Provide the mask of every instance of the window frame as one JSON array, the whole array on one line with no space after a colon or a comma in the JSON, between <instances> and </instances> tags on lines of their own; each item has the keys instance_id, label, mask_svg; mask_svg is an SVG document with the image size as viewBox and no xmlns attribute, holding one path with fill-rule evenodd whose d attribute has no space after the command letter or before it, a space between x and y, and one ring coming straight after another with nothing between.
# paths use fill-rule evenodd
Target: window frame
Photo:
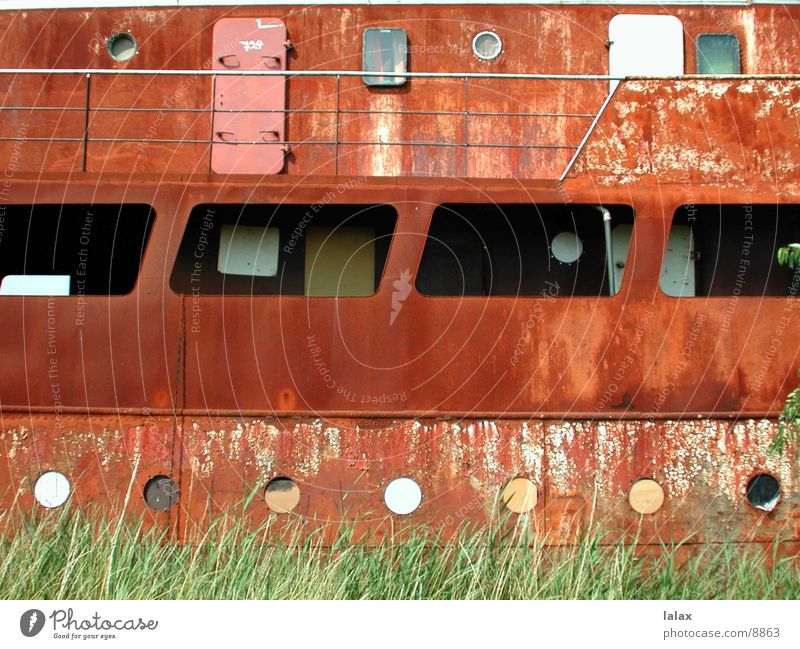
<instances>
[{"instance_id":1,"label":"window frame","mask_svg":"<svg viewBox=\"0 0 800 649\"><path fill-rule=\"evenodd\" d=\"M380 295L387 279L391 256L403 211L393 201L352 201L319 203L282 201L276 202L250 202L246 201L224 201L214 202L202 201L189 205L180 230L179 240L169 267L165 272L165 281L172 293L180 298L196 299L270 299L289 300L293 299L308 300L372 299ZM185 241L195 210L211 207L218 208L239 208L239 217L234 224L240 224L241 210L246 206L257 206L268 207L274 210L283 207L306 207L306 213L312 210L316 213L325 208L347 207L370 208L389 208L392 212L393 225L389 234L380 235L376 239L390 236L383 265L379 279L372 293L364 295L307 295L303 293L265 293L213 292L205 293L179 289L175 284L175 274L178 267ZM273 213L263 227L277 227ZM214 252L214 272L220 272L216 270L216 259L219 252L219 247ZM214 223L214 229L220 231L224 223ZM281 256L278 258L278 279L281 273ZM285 245L279 238L279 255ZM341 222L342 226L347 227L347 222ZM249 277L243 274L234 277ZM306 231L301 238L306 239ZM313 225L313 220L307 226Z\"/></svg>"},{"instance_id":2,"label":"window frame","mask_svg":"<svg viewBox=\"0 0 800 649\"><path fill-rule=\"evenodd\" d=\"M741 40L737 34L733 32L704 32L697 35L694 40L695 50L695 74L706 76L714 76L719 74L719 76L734 75L739 75L743 74L742 69L742 53ZM703 37L718 37L723 36L733 37L736 42L736 48L738 72L721 73L703 72L700 70L701 60L701 47L700 42Z\"/></svg>"},{"instance_id":3,"label":"window frame","mask_svg":"<svg viewBox=\"0 0 800 649\"><path fill-rule=\"evenodd\" d=\"M716 300L729 301L735 297L736 300L757 300L762 301L796 299L800 298L800 289L796 295L786 294L767 294L763 293L756 295L741 293L737 295L727 294L712 295L706 293L684 296L677 296L666 293L661 286L661 278L668 245L673 226L676 225L675 219L679 212L689 206L695 209L713 207L718 208L726 206L735 208L749 205L754 208L773 207L777 209L795 207L800 212L800 201L795 203L789 202L780 202L754 201L750 203L732 201L715 203L710 201L699 200L696 202L682 202L673 206L670 216L665 219L666 226L658 273L656 280L659 299L684 301L697 300L706 302ZM788 240L784 242L776 241L775 254L780 247L792 242ZM776 268L780 269L785 267L779 265L776 257L773 261ZM800 268L792 273L800 275ZM800 224L800 213L798 213L798 221Z\"/></svg>"},{"instance_id":4,"label":"window frame","mask_svg":"<svg viewBox=\"0 0 800 649\"><path fill-rule=\"evenodd\" d=\"M425 232L425 240L420 251L413 282L413 291L425 299L439 300L443 299L470 300L529 300L551 300L584 299L595 300L599 298L610 299L621 298L629 287L633 273L629 269L635 249L637 230L638 211L633 202L622 202L600 203L580 202L560 203L556 201L545 201L526 203L519 201L503 202L461 202L445 201L432 204L429 214L428 226ZM610 295L606 292L599 294L575 294L567 292L545 295L540 292L530 293L484 295L464 294L440 295L422 292L418 285L425 250L436 212L440 209L466 205L487 206L502 209L506 207L528 205L533 208L540 206L561 206L570 210L576 207L591 207L624 208L631 211L631 234L628 245L621 282L614 293ZM548 239L548 246L552 257L552 241L560 232ZM616 224L612 221L612 250L613 248L613 229ZM602 220L601 214L598 210L597 219ZM606 279L604 286L609 287Z\"/></svg>"},{"instance_id":5,"label":"window frame","mask_svg":"<svg viewBox=\"0 0 800 649\"><path fill-rule=\"evenodd\" d=\"M25 300L40 299L68 300L73 299L86 301L100 299L106 300L123 298L136 294L139 289L142 278L142 272L146 263L146 257L156 230L159 211L153 201L141 200L109 202L88 200L90 201L75 201L58 203L46 201L25 203L21 202L10 203L5 205L6 212L9 207L28 207L30 215L38 207L48 207L57 209L67 207L114 207L118 210L126 206L141 208L146 208L147 212L144 235L140 251L139 260L135 276L128 291L114 293L107 292L99 293L78 293L46 295L40 294L0 294L0 302L4 299L20 298ZM5 276L12 275L26 275L18 273L10 273L6 275L0 274L0 283ZM70 291L76 283L72 281L72 276L70 273ZM42 273L32 273L27 276L42 276ZM52 273L48 275L67 275L64 273Z\"/></svg>"},{"instance_id":6,"label":"window frame","mask_svg":"<svg viewBox=\"0 0 800 649\"><path fill-rule=\"evenodd\" d=\"M367 72L371 72L374 74L362 76L362 82L369 88L395 88L404 86L408 81L408 76L396 77L397 71L393 74L378 70L371 70L368 68L367 53L367 44L368 32L395 32L402 33L403 39L402 47L404 55L403 63L404 65L403 73L409 72L409 57L408 34L406 28L392 27L370 27L364 29L362 33L362 48L361 59L362 71Z\"/></svg>"}]
</instances>

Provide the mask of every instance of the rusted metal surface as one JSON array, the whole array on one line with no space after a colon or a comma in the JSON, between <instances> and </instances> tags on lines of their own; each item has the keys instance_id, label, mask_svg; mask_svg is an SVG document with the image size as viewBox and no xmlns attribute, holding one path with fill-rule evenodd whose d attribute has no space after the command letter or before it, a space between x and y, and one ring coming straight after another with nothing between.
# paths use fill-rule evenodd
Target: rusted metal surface
<instances>
[{"instance_id":1,"label":"rusted metal surface","mask_svg":"<svg viewBox=\"0 0 800 649\"><path fill-rule=\"evenodd\" d=\"M635 478L656 477L667 492L665 511L643 521L643 540L694 533L699 538L770 538L787 530L795 538L796 465L765 453L776 424L741 421L744 412L773 416L794 379L797 351L796 304L792 298L762 298L674 300L658 290L659 261L650 251L663 245L666 215L685 200L682 188L664 189L656 206L648 189L624 191L639 215L625 282L616 298L426 298L412 291L391 326L393 280L406 268L416 268L432 205L448 200L454 190L441 185L397 187L366 180L348 201L397 200L400 215L381 290L373 297L311 300L299 297L181 297L171 292L165 277L191 206L212 196L221 201L314 200L331 185L252 189L249 185L187 187L181 183L140 184L135 188L75 183L60 188L69 201L93 192L110 202L122 194L154 205L157 216L138 288L129 297L5 298L2 319L5 359L2 384L8 491L4 502L23 484L19 504L30 504L30 481L36 469L55 468L74 478L77 502L125 497L136 461L129 441L137 429L154 430L141 408L167 423L172 411L180 434L170 442L168 424L152 433L168 446L142 459L146 472L173 476L181 487L179 509L153 518L193 525L257 492L246 513L258 521L269 514L260 493L269 478L278 474L296 480L303 494L296 513L316 520L369 517L376 526L387 525L381 492L390 478L412 474L423 487L425 506L408 520L463 522L462 509L483 517L508 479L523 473L543 489L531 522L563 540L563 528L600 520L613 530L640 522L624 497ZM762 470L779 477L783 495L778 511L766 516L747 505L743 491L747 478ZM495 201L522 201L521 190L499 185L490 188ZM523 194L540 202L552 201L554 190L532 185ZM37 190L33 183L18 181L12 187L17 201ZM564 185L577 202L589 191L576 181ZM53 408L69 414L69 425L56 431ZM606 205L622 199L623 190L607 190ZM476 190L457 192L462 200L481 200ZM369 418L392 413L393 419L376 423ZM452 424L414 418L446 417ZM363 336L363 322L370 322L370 337ZM104 484L105 466L114 474ZM275 421L273 413L294 417Z\"/></svg>"},{"instance_id":2,"label":"rusted metal surface","mask_svg":"<svg viewBox=\"0 0 800 649\"><path fill-rule=\"evenodd\" d=\"M498 202L558 202L559 192L536 185L517 190L504 185L467 189L408 182L404 187L366 180L350 189L342 200L358 203L397 202L399 217L381 287L370 298L309 299L297 296L178 296L168 286L168 275L191 207L208 199L224 202L315 202L337 187L331 184L253 188L250 184L196 184L139 182L136 187L48 181L48 187L65 202L126 200L153 204L156 217L137 288L129 295L50 298L4 297L4 407L48 407L54 402L50 382L36 376L55 358L60 366L60 401L63 407L185 409L193 411L302 414L327 413L394 413L472 416L513 414L561 415L669 416L678 413L728 413L775 414L795 377L797 301L790 297L673 299L657 288L661 259L651 251L663 248L667 218L687 200L715 202L716 188L663 186L657 198L646 188L613 188L602 194L578 183L562 187L574 202L628 203L636 209L637 220L623 284L617 297L569 297L568 287L548 297L428 298L413 290L392 322L393 283L405 269L416 269L433 206L451 200L486 202L486 191ZM24 204L42 193L41 184L12 180L10 195ZM775 194L730 191L728 201L776 201ZM27 381L14 380L19 367L32 374ZM370 336L362 336L363 322L370 322Z\"/></svg>"},{"instance_id":3,"label":"rusted metal surface","mask_svg":"<svg viewBox=\"0 0 800 649\"><path fill-rule=\"evenodd\" d=\"M621 84L587 144L579 154L572 172L576 175L591 175L600 183L616 185L635 182L643 176L657 178L659 183L678 184L710 184L721 188L744 187L769 182L795 187L800 155L800 132L795 118L800 104L800 80L693 80L668 81L631 80ZM696 120L695 128L686 128L687 120Z\"/></svg>"},{"instance_id":4,"label":"rusted metal surface","mask_svg":"<svg viewBox=\"0 0 800 649\"><path fill-rule=\"evenodd\" d=\"M212 77L6 75L5 106L63 107L65 111L4 110L0 159L6 169L1 204L131 202L153 205L156 215L135 290L127 296L2 297L0 386L0 507L35 509L31 485L45 469L68 475L81 508L127 508L181 537L215 515L230 511L259 523L271 515L262 494L271 477L291 478L301 490L294 514L318 523L361 520L367 541L399 524L423 522L448 532L499 513L502 487L518 475L537 484L537 506L520 520L559 544L594 523L645 543L689 537L698 542L800 540L798 468L791 448L781 457L767 451L784 397L796 381L800 340L797 298L764 297L673 299L659 289L661 257L673 212L686 203L797 203L797 80L630 80L620 85L563 183L557 182L573 150L528 148L531 141L578 147L607 94L608 81L411 79L402 89L370 90L356 76L298 77L289 80L287 139L333 142L293 146L283 173L267 178L210 174ZM331 194L335 204L393 204L399 217L377 294L358 298L178 295L168 282L191 209L201 203L318 204ZM413 289L399 302L394 282L418 269L433 210L442 203L572 203L632 206L637 215L621 290L615 297L571 297L567 286L538 297L426 297ZM413 54L412 70L606 74L608 21L615 12L658 13L659 7L496 7L425 7L427 21L410 20L402 7L286 8L260 14L283 20L296 47L288 52L288 70L326 68L334 51L341 69L360 70L360 52L353 48L365 26L386 24L407 29L411 44L444 45L445 51L421 49ZM142 46L127 68L210 69L213 25L221 16L253 18L253 9L228 7L81 12L58 12L60 30L73 36L65 46L46 35L51 12L0 13L4 42L0 67L113 67L99 35L131 28ZM743 65L750 74L795 74L793 40L779 20L800 19L800 8L673 7L685 25L687 42L707 31L734 31L743 43ZM390 516L382 497L389 480L408 475L423 487L422 506L406 518ZM780 479L781 501L769 514L751 507L745 498L748 481L760 472ZM626 499L634 481L653 477L665 491L664 507L641 518ZM159 474L175 479L181 491L176 506L164 514L145 508L142 491ZM492 24L505 41L505 53L490 69L468 51L472 34ZM351 144L377 140L451 143L448 147ZM694 50L687 47L687 69L694 69Z\"/></svg>"},{"instance_id":5,"label":"rusted metal surface","mask_svg":"<svg viewBox=\"0 0 800 649\"><path fill-rule=\"evenodd\" d=\"M142 492L149 479L159 474L174 475L176 468L174 453L177 428L175 419L166 417L82 416L55 414L44 416L29 416L4 413L0 468L0 500L3 511L9 513L21 511L35 514L40 508L33 496L33 485L45 471L58 471L69 478L72 489L72 503L83 510L100 516L125 511L136 517L142 516L146 526L154 525L177 531L177 511L157 513L146 507ZM13 522L13 517L5 516L4 526Z\"/></svg>"},{"instance_id":6,"label":"rusted metal surface","mask_svg":"<svg viewBox=\"0 0 800 649\"><path fill-rule=\"evenodd\" d=\"M219 18L282 19L295 46L286 57L288 70L361 69L360 37L364 27L386 24L408 30L412 71L578 74L607 74L608 21L618 13L671 13L682 21L685 31L686 70L695 71L694 40L699 33L734 32L742 44L743 70L748 74L796 74L794 35L783 25L800 17L797 6L713 7L598 6L544 7L474 6L425 6L425 21L411 19L406 8L357 6L344 9L321 7L224 7L70 10L57 11L58 25L71 39L53 41L47 27L53 11L1 12L0 29L8 46L0 54L0 68L210 69L214 63L213 29ZM401 88L376 90L364 86L359 77L327 78L295 77L288 95L287 132L294 143L285 167L288 174L394 176L399 174L496 178L554 178L564 170L573 149L538 149L529 145L578 146L591 118L563 117L569 114L595 114L606 96L607 84L546 80L535 82L486 80L474 82L413 79ZM192 76L181 79L97 77L91 80L90 104L94 108L149 108L155 112L89 113L89 135L98 139L87 148L86 169L104 173L207 173L211 148L200 143L210 139L212 79ZM86 80L5 75L4 105L83 106ZM30 111L6 111L0 136L17 137L21 125L27 125L27 137L82 137L85 117L76 111L31 117ZM30 142L27 171L68 171L82 168L81 142ZM120 30L132 30L140 44L139 53L125 64L116 63L107 55L104 38ZM470 52L473 35L491 26L504 41L504 53L495 62L480 61ZM355 145L363 141L440 142L442 146ZM171 113L160 111L179 107L201 112ZM496 143L518 144L519 148L497 149ZM5 142L0 151L10 151L12 143ZM541 114L523 118L513 113Z\"/></svg>"},{"instance_id":7,"label":"rusted metal surface","mask_svg":"<svg viewBox=\"0 0 800 649\"><path fill-rule=\"evenodd\" d=\"M155 525L182 525L184 534L225 512L247 517L255 525L272 515L263 500L264 486L275 476L292 478L302 494L294 513L313 524L331 526L358 521L373 540L396 525L427 523L432 531L452 533L468 522L479 523L503 512L499 492L513 476L526 476L537 485L538 503L533 511L519 520L555 544L570 542L593 523L643 543L687 539L693 542L799 540L797 465L768 451L775 425L765 420L732 422L715 420L642 422L539 420L471 420L467 421L278 419L186 418L178 431L169 418L95 418L89 427L83 417L6 417L2 453L5 471L3 507L34 508L30 485L45 467L63 472L74 485L73 499L80 508L121 507L124 499L131 513L144 513ZM420 483L424 497L418 510L400 520L390 515L383 502L383 491L390 480L405 475ZM174 476L182 489L177 506L166 514L145 509L141 492L148 479L160 474ZM782 495L779 507L769 514L746 505L745 492L750 477L767 471L781 481ZM656 514L642 518L628 506L627 491L641 476L653 477L665 490L665 504Z\"/></svg>"}]
</instances>

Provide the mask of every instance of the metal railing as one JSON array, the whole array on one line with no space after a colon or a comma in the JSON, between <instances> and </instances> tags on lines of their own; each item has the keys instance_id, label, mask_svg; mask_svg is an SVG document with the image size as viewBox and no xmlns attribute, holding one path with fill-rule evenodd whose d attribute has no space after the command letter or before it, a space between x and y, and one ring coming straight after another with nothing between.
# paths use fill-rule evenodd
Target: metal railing
<instances>
[{"instance_id":1,"label":"metal railing","mask_svg":"<svg viewBox=\"0 0 800 649\"><path fill-rule=\"evenodd\" d=\"M577 75L505 73L393 72L390 76L411 79L440 79L460 82L464 85L463 110L395 110L341 107L341 79L348 77L374 76L375 72L344 70L335 71L237 70L39 69L18 69L0 68L0 75L43 75L48 76L79 75L85 78L83 105L60 106L0 105L0 113L11 111L36 113L40 111L83 112L83 133L72 136L60 136L56 125L52 136L32 137L0 137L0 141L20 141L77 142L82 144L82 170L86 171L87 152L91 143L151 143L223 145L235 144L276 146L321 145L334 146L338 169L339 146L382 146L459 148L467 150L472 147L506 150L511 149L556 149L572 151L573 155L561 176L562 180L566 177L615 93L605 93L594 112L491 111L471 110L470 105L470 92L473 82L481 80L520 80L562 82L599 82L622 81L626 79L604 75ZM247 77L284 77L290 82L292 78L309 77L333 78L336 108L241 109L221 109L216 107L213 88L217 78L226 76ZM92 76L129 76L158 78L171 76L194 77L210 77L213 83L209 106L157 106L149 107L92 105ZM292 115L333 115L334 123L329 126L335 136L328 139L225 141L214 138L213 115L218 113L263 114L285 113L291 125ZM91 135L91 116L96 113L207 114L211 116L212 129L207 138L159 137L100 137ZM423 140L340 139L342 120L350 116L362 117L372 115L391 115L401 117L442 116L461 120L461 141ZM587 124L576 130L584 135L579 142L525 142L469 141L470 120L487 117L502 119L506 118L578 120ZM677 78L684 80L701 79L705 81L757 79L798 79L797 75L763 75L735 76L685 75ZM642 80L657 79L652 77L636 77Z\"/></svg>"}]
</instances>

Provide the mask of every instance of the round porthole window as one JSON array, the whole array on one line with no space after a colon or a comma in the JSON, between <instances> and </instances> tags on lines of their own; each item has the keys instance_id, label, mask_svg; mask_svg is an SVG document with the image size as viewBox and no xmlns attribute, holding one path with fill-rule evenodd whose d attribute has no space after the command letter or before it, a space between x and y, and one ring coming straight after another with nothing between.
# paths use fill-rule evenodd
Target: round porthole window
<instances>
[{"instance_id":1,"label":"round porthole window","mask_svg":"<svg viewBox=\"0 0 800 649\"><path fill-rule=\"evenodd\" d=\"M502 494L502 499L507 508L511 511L520 514L524 514L533 510L537 502L537 490L536 486L530 479L522 477L514 477L506 486Z\"/></svg>"},{"instance_id":2,"label":"round porthole window","mask_svg":"<svg viewBox=\"0 0 800 649\"><path fill-rule=\"evenodd\" d=\"M551 243L551 250L554 257L559 261L563 263L574 263L582 255L583 249L583 245L581 239L573 232L566 231L558 234L554 237Z\"/></svg>"},{"instance_id":3,"label":"round porthole window","mask_svg":"<svg viewBox=\"0 0 800 649\"><path fill-rule=\"evenodd\" d=\"M159 475L150 479L146 484L144 488L144 499L148 507L156 511L162 512L166 512L178 502L180 490L176 482L170 477L163 475Z\"/></svg>"},{"instance_id":4,"label":"round porthole window","mask_svg":"<svg viewBox=\"0 0 800 649\"><path fill-rule=\"evenodd\" d=\"M46 508L55 508L64 504L70 495L71 489L69 481L67 477L58 471L47 471L39 477L34 486L34 497L39 504Z\"/></svg>"},{"instance_id":5,"label":"round porthole window","mask_svg":"<svg viewBox=\"0 0 800 649\"><path fill-rule=\"evenodd\" d=\"M107 46L110 56L116 61L121 62L125 62L131 59L137 52L137 46L136 41L132 34L125 32L121 32L113 35L107 39Z\"/></svg>"},{"instance_id":6,"label":"round porthole window","mask_svg":"<svg viewBox=\"0 0 800 649\"><path fill-rule=\"evenodd\" d=\"M746 495L748 502L754 507L763 511L770 512L776 508L780 499L781 493L780 482L773 476L766 473L760 473L751 478L747 484Z\"/></svg>"},{"instance_id":7,"label":"round porthole window","mask_svg":"<svg viewBox=\"0 0 800 649\"><path fill-rule=\"evenodd\" d=\"M502 53L503 49L502 41L498 35L492 31L482 31L475 35L473 39L472 46L473 52L477 58L487 61L496 59Z\"/></svg>"},{"instance_id":8,"label":"round porthole window","mask_svg":"<svg viewBox=\"0 0 800 649\"><path fill-rule=\"evenodd\" d=\"M269 481L265 489L265 500L269 509L275 513L287 513L292 511L300 501L301 493L299 488L295 482L288 478L282 477L276 477Z\"/></svg>"},{"instance_id":9,"label":"round porthole window","mask_svg":"<svg viewBox=\"0 0 800 649\"><path fill-rule=\"evenodd\" d=\"M403 515L410 514L418 508L421 502L422 496L421 488L413 479L406 477L403 477L392 480L387 486L384 493L384 501L389 510L396 514Z\"/></svg>"},{"instance_id":10,"label":"round porthole window","mask_svg":"<svg viewBox=\"0 0 800 649\"><path fill-rule=\"evenodd\" d=\"M641 478L632 485L629 491L628 497L631 508L636 512L643 515L652 514L658 511L663 505L665 498L665 494L663 489L659 483L650 478Z\"/></svg>"}]
</instances>

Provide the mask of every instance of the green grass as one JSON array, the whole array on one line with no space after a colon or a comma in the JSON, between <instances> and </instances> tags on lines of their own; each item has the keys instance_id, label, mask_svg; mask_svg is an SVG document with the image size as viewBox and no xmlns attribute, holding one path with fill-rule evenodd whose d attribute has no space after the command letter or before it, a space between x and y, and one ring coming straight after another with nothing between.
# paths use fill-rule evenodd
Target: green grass
<instances>
[{"instance_id":1,"label":"green grass","mask_svg":"<svg viewBox=\"0 0 800 649\"><path fill-rule=\"evenodd\" d=\"M66 511L55 516L13 521L16 531L0 540L0 599L407 599L545 599L727 599L800 598L800 563L731 545L705 546L679 563L677 548L667 548L659 555L639 556L632 545L603 546L601 533L592 534L575 545L558 549L546 548L521 526L511 530L508 524L468 531L447 542L431 543L425 529L412 530L400 541L370 548L350 541L352 529L341 532L330 547L322 546L320 533L309 534L301 521L292 530L293 536L281 544L264 542L266 529L246 530L242 525L221 520L191 544L175 545L156 532L145 532L139 524L90 521L80 513Z\"/></svg>"}]
</instances>

